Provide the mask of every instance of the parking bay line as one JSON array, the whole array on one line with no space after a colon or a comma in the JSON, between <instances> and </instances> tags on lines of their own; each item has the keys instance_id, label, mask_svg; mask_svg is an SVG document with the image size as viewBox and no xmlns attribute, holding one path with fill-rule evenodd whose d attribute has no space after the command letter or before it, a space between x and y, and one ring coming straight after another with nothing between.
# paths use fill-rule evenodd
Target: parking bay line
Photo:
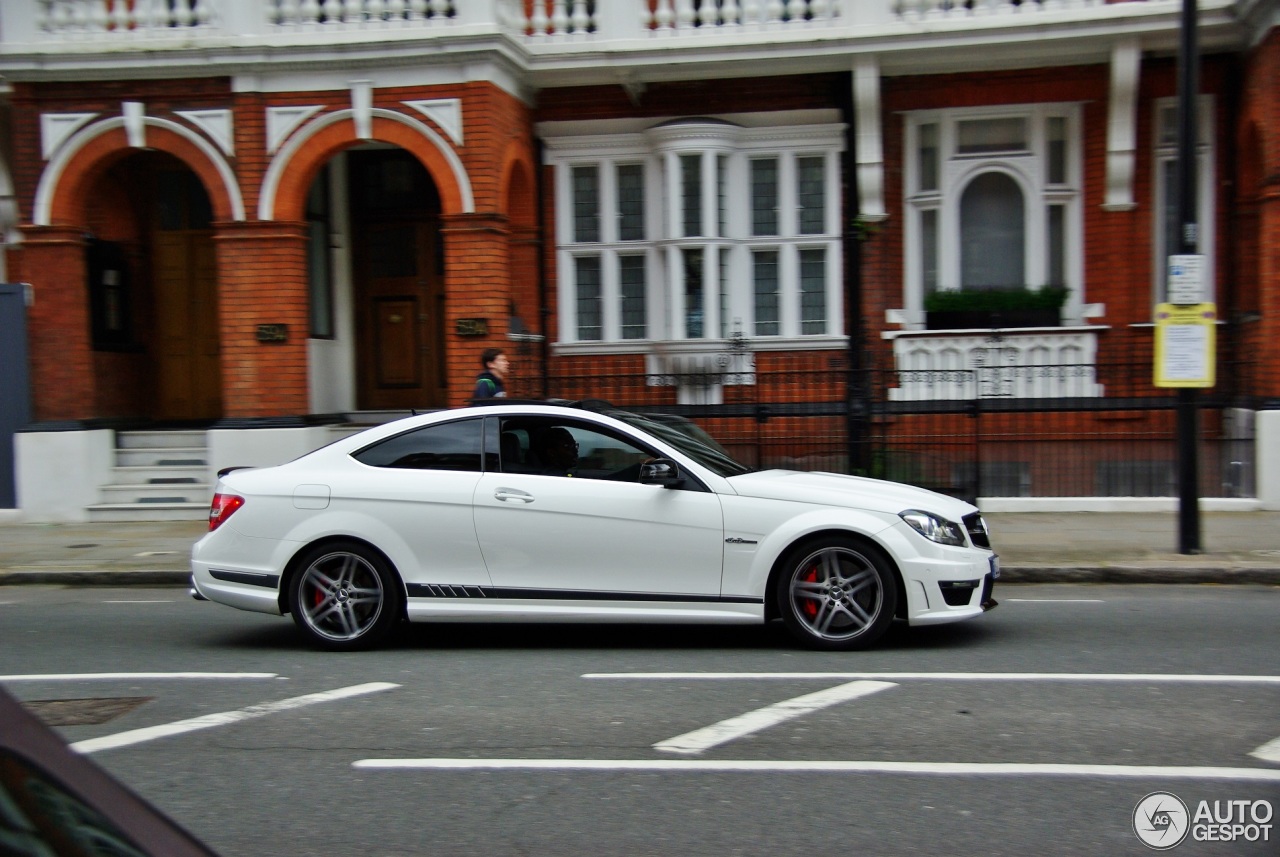
<instances>
[{"instance_id":1,"label":"parking bay line","mask_svg":"<svg viewBox=\"0 0 1280 857\"><path fill-rule=\"evenodd\" d=\"M231 711L216 713L162 725L141 728L70 744L71 749L81 753L88 753L122 747L189 732L226 725L298 708L396 688L398 684L382 682L374 682L349 687L309 694Z\"/></svg>"},{"instance_id":2,"label":"parking bay line","mask_svg":"<svg viewBox=\"0 0 1280 857\"><path fill-rule=\"evenodd\" d=\"M741 772L800 773L903 774L965 776L1066 776L1111 778L1201 779L1266 782L1280 782L1280 770L1222 767L1091 765L1086 764L1020 763L932 763L822 760L804 761L705 760L675 759L507 759L443 758L402 759L360 759L352 763L354 768L370 770L507 771L543 771L547 770L625 772L733 773Z\"/></svg>"},{"instance_id":3,"label":"parking bay line","mask_svg":"<svg viewBox=\"0 0 1280 857\"><path fill-rule=\"evenodd\" d=\"M1280 736L1254 750L1249 754L1255 757L1269 762L1280 763Z\"/></svg>"},{"instance_id":4,"label":"parking bay line","mask_svg":"<svg viewBox=\"0 0 1280 857\"><path fill-rule=\"evenodd\" d=\"M704 673L680 672L639 672L635 673L584 673L581 678L596 680L629 680L686 681L709 680L713 681L736 680L808 680L843 681L863 680L884 681L922 680L945 681L1034 681L1063 682L1149 682L1227 684L1280 684L1280 676L1270 675L1158 674L1039 673L1001 672L979 673L969 672L939 673L913 672L807 672L787 673L771 672L749 673L708 672Z\"/></svg>"},{"instance_id":5,"label":"parking bay line","mask_svg":"<svg viewBox=\"0 0 1280 857\"><path fill-rule=\"evenodd\" d=\"M752 733L836 704L872 694L898 685L890 682L857 680L821 691L793 698L722 721L654 744L654 748L661 751L686 754L695 754Z\"/></svg>"},{"instance_id":6,"label":"parking bay line","mask_svg":"<svg viewBox=\"0 0 1280 857\"><path fill-rule=\"evenodd\" d=\"M41 681L149 680L190 679L204 680L243 679L266 679L279 677L278 673L233 673L211 672L147 672L121 673L88 673L0 675L0 682Z\"/></svg>"}]
</instances>

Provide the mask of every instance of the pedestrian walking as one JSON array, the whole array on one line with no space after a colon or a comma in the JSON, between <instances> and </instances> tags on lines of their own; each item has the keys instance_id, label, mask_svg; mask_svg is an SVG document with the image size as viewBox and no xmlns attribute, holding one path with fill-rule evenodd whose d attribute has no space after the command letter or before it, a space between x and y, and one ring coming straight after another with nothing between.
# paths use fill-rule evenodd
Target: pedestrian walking
<instances>
[{"instance_id":1,"label":"pedestrian walking","mask_svg":"<svg viewBox=\"0 0 1280 857\"><path fill-rule=\"evenodd\" d=\"M477 376L472 398L473 402L486 399L506 397L505 381L510 365L508 357L501 348L487 348L481 355L482 370Z\"/></svg>"}]
</instances>

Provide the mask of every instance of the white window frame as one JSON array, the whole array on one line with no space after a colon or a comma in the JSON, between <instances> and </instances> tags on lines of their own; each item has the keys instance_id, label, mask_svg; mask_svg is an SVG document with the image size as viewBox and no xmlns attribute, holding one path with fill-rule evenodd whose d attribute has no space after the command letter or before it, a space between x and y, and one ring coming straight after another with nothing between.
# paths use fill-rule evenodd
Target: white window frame
<instances>
[{"instance_id":1,"label":"white window frame","mask_svg":"<svg viewBox=\"0 0 1280 857\"><path fill-rule=\"evenodd\" d=\"M991 106L908 112L905 117L904 194L906 221L904 249L904 307L910 328L924 327L924 267L922 263L923 212L937 211L938 289L955 289L960 287L960 207L963 193L973 179L984 173L1000 172L1012 178L1023 192L1025 203L1025 234L1026 286L1038 287L1048 282L1047 206L1064 205L1063 280L1069 292L1063 311L1064 322L1080 324L1083 301L1083 139L1081 105L1069 102ZM958 127L961 121L1024 117L1027 121L1027 149L1002 153L960 154L958 150ZM1048 149L1047 122L1052 116L1065 118L1065 182L1053 186L1047 180ZM919 137L921 126L937 125L938 188L920 190Z\"/></svg>"},{"instance_id":2,"label":"white window frame","mask_svg":"<svg viewBox=\"0 0 1280 857\"><path fill-rule=\"evenodd\" d=\"M1197 254L1204 257L1204 302L1216 302L1215 265L1215 222L1216 204L1214 99L1211 94L1199 95L1196 114L1198 129L1196 149L1196 179L1197 213L1199 233ZM1153 211L1152 307L1165 300L1168 256L1177 254L1179 248L1166 246L1165 209L1169 194L1174 191L1163 182L1164 166L1177 160L1177 142L1164 143L1160 136L1162 112L1171 110L1176 124L1177 97L1155 99L1153 106L1153 160L1152 165Z\"/></svg>"},{"instance_id":3,"label":"white window frame","mask_svg":"<svg viewBox=\"0 0 1280 857\"><path fill-rule=\"evenodd\" d=\"M555 168L556 226L558 281L558 351L565 353L628 353L652 351L656 343L689 350L721 350L728 335L745 334L754 350L833 347L843 346L843 260L841 236L841 159L845 130L831 111L821 111L824 122L780 124L777 116L736 116L728 120L685 120L617 133L615 123L572 123L574 134L544 134L546 162ZM764 247L780 250L780 334L755 337L751 252ZM751 236L749 160L764 157L777 158L779 174L779 236ZM574 259L584 253L601 257L602 333L600 340L579 341L575 298ZM826 251L825 330L817 334L801 334L799 251L818 248ZM618 241L616 166L639 163L644 169L646 237L643 241ZM577 244L573 236L572 169L581 166L597 166L600 178L601 241ZM620 256L644 255L648 336L643 339L622 339ZM821 157L824 164L824 233L799 234L797 158ZM704 251L703 336L692 340L685 335L683 251L694 248ZM680 157L695 154L702 155L702 235L683 236ZM722 319L721 264L727 266L729 319ZM725 158L724 185L720 186L719 158ZM598 126L600 133L582 133L584 126Z\"/></svg>"}]
</instances>

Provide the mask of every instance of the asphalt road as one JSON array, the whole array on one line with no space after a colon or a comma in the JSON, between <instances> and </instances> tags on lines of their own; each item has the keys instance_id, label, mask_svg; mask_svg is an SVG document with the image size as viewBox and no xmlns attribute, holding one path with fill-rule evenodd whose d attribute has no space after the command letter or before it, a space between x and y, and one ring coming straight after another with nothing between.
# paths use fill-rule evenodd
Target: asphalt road
<instances>
[{"instance_id":1,"label":"asphalt road","mask_svg":"<svg viewBox=\"0 0 1280 857\"><path fill-rule=\"evenodd\" d=\"M1280 587L1024 585L998 588L1001 607L969 624L896 631L872 653L830 654L797 650L781 628L413 626L382 651L334 656L304 648L289 621L191 601L179 589L10 587L0 590L0 679L11 693L60 724L62 735L225 855L650 855L1003 854L1136 855L1150 853L1131 827L1134 808L1150 792L1170 791L1194 814L1199 805L1271 811L1266 842L1182 842L1175 855L1280 855Z\"/></svg>"}]
</instances>

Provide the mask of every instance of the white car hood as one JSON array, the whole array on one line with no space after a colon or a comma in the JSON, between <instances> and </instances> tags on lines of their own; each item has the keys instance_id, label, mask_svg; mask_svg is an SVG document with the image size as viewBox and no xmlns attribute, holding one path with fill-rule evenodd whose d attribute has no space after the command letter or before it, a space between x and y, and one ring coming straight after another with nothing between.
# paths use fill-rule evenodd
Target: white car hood
<instances>
[{"instance_id":1,"label":"white car hood","mask_svg":"<svg viewBox=\"0 0 1280 857\"><path fill-rule=\"evenodd\" d=\"M973 505L958 499L911 485L869 478L830 473L781 470L769 470L730 477L728 481L740 496L838 506L894 514L910 509L928 511L958 522L966 515L979 511Z\"/></svg>"}]
</instances>

